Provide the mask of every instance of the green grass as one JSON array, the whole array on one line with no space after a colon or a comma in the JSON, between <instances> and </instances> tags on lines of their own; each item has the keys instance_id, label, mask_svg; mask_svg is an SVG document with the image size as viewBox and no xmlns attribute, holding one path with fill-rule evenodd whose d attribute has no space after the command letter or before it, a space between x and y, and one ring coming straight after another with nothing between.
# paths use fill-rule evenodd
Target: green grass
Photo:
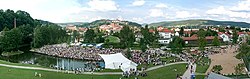
<instances>
[{"instance_id":1,"label":"green grass","mask_svg":"<svg viewBox=\"0 0 250 79\"><path fill-rule=\"evenodd\" d=\"M25 52L21 51L18 50L18 51L5 52L1 52L3 53L0 55L5 56L11 56L21 54Z\"/></svg>"},{"instance_id":2,"label":"green grass","mask_svg":"<svg viewBox=\"0 0 250 79\"><path fill-rule=\"evenodd\" d=\"M119 43L120 41L120 39L118 37L114 36L109 36L105 38L109 40L109 42L114 43Z\"/></svg>"},{"instance_id":3,"label":"green grass","mask_svg":"<svg viewBox=\"0 0 250 79\"><path fill-rule=\"evenodd\" d=\"M169 62L175 60L173 59L177 59L177 57L172 57L174 56L170 57L166 57L168 58L164 57L161 57L160 59L161 61L165 61L169 63Z\"/></svg>"},{"instance_id":4,"label":"green grass","mask_svg":"<svg viewBox=\"0 0 250 79\"><path fill-rule=\"evenodd\" d=\"M0 67L0 79L92 79L93 76L93 79L117 79L121 76L119 75L83 75L69 74L58 72L52 72L46 71L34 70L20 69L10 68L4 67ZM42 74L42 77L35 77L35 72L40 73L38 74Z\"/></svg>"},{"instance_id":5,"label":"green grass","mask_svg":"<svg viewBox=\"0 0 250 79\"><path fill-rule=\"evenodd\" d=\"M197 75L196 74L195 79L205 79L206 75Z\"/></svg>"},{"instance_id":6,"label":"green grass","mask_svg":"<svg viewBox=\"0 0 250 79\"><path fill-rule=\"evenodd\" d=\"M141 70L142 67L146 68L145 67L149 68L157 65L153 65L153 63L149 63L151 64L141 64L137 66L137 69Z\"/></svg>"},{"instance_id":7,"label":"green grass","mask_svg":"<svg viewBox=\"0 0 250 79\"><path fill-rule=\"evenodd\" d=\"M0 60L0 64L14 65L19 66L25 66L32 67L36 67L49 68L47 67L42 66L38 65L26 64L17 63L13 63L2 60Z\"/></svg>"},{"instance_id":8,"label":"green grass","mask_svg":"<svg viewBox=\"0 0 250 79\"><path fill-rule=\"evenodd\" d=\"M205 73L209 67L210 64L204 64L205 63L209 62L210 63L211 63L211 60L207 57L202 57L201 59L196 62L197 66L196 69L196 73ZM202 63L203 63L203 64L202 64Z\"/></svg>"},{"instance_id":9,"label":"green grass","mask_svg":"<svg viewBox=\"0 0 250 79\"><path fill-rule=\"evenodd\" d=\"M186 70L185 66L188 64L176 64L178 65L173 65L161 68L147 72L148 76L146 77L139 77L139 79L176 79L176 75L179 74L181 74L182 75ZM177 69L177 71L174 71L174 69Z\"/></svg>"},{"instance_id":10,"label":"green grass","mask_svg":"<svg viewBox=\"0 0 250 79\"><path fill-rule=\"evenodd\" d=\"M20 69L5 67L1 67L0 65L0 79L118 79L122 76L120 75L93 75L77 74L79 75L73 74L69 74L58 72L53 72L38 70ZM140 75L139 79L163 79L161 78L168 79L175 79L177 73L178 74L182 74L184 73L186 69L185 68L186 64L175 64L177 65L173 65L161 68L147 72L148 76L146 77L141 77ZM42 74L42 77L35 77L35 72ZM125 79L134 79L134 77L129 77L131 78L122 78ZM174 69L177 69L177 71L174 71Z\"/></svg>"},{"instance_id":11,"label":"green grass","mask_svg":"<svg viewBox=\"0 0 250 79\"><path fill-rule=\"evenodd\" d=\"M122 72L122 70L120 69L105 69L98 71L99 72Z\"/></svg>"}]
</instances>

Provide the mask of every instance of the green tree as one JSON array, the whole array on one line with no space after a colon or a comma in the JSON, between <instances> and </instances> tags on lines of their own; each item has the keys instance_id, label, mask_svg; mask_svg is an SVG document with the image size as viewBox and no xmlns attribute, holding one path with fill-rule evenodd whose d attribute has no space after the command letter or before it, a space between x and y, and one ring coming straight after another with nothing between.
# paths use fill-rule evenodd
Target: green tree
<instances>
[{"instance_id":1,"label":"green tree","mask_svg":"<svg viewBox=\"0 0 250 79\"><path fill-rule=\"evenodd\" d=\"M145 39L143 38L141 38L140 41L140 43L139 43L141 51L145 52L147 48Z\"/></svg>"},{"instance_id":2,"label":"green tree","mask_svg":"<svg viewBox=\"0 0 250 79\"><path fill-rule=\"evenodd\" d=\"M181 53L184 46L185 45L184 40L179 37L175 36L174 38L173 36L173 41L171 41L169 45L171 49L172 52L175 53Z\"/></svg>"},{"instance_id":3,"label":"green tree","mask_svg":"<svg viewBox=\"0 0 250 79\"><path fill-rule=\"evenodd\" d=\"M95 41L96 34L93 29L88 29L85 33L84 37L84 41L88 43L94 43Z\"/></svg>"},{"instance_id":4,"label":"green tree","mask_svg":"<svg viewBox=\"0 0 250 79\"><path fill-rule=\"evenodd\" d=\"M215 65L214 67L213 65L212 71L216 73L220 74L220 71L223 69L221 65Z\"/></svg>"},{"instance_id":5,"label":"green tree","mask_svg":"<svg viewBox=\"0 0 250 79\"><path fill-rule=\"evenodd\" d=\"M212 42L213 45L216 46L220 46L220 39L219 41L218 36L215 36Z\"/></svg>"},{"instance_id":6,"label":"green tree","mask_svg":"<svg viewBox=\"0 0 250 79\"><path fill-rule=\"evenodd\" d=\"M4 51L17 50L20 46L22 43L23 33L17 28L15 28L9 31L6 31L2 37L1 35L0 43L3 48L1 49Z\"/></svg>"},{"instance_id":7,"label":"green tree","mask_svg":"<svg viewBox=\"0 0 250 79\"><path fill-rule=\"evenodd\" d=\"M130 29L128 25L127 27L126 24L122 29L119 34L120 41L123 47L124 46L126 48L131 47L135 41L135 38L133 30Z\"/></svg>"},{"instance_id":8,"label":"green tree","mask_svg":"<svg viewBox=\"0 0 250 79\"><path fill-rule=\"evenodd\" d=\"M234 68L237 79L239 77L236 75L239 75L243 73L244 71L244 67L245 67L244 63L240 63L242 64L239 64L236 66Z\"/></svg>"},{"instance_id":9,"label":"green tree","mask_svg":"<svg viewBox=\"0 0 250 79\"><path fill-rule=\"evenodd\" d=\"M180 33L180 36L184 36L184 28L182 26L180 29L179 35Z\"/></svg>"},{"instance_id":10,"label":"green tree","mask_svg":"<svg viewBox=\"0 0 250 79\"><path fill-rule=\"evenodd\" d=\"M206 32L202 29L200 29L197 34L198 34L198 42L199 50L204 51L205 49L205 45L206 47L207 42L205 38L206 36Z\"/></svg>"},{"instance_id":11,"label":"green tree","mask_svg":"<svg viewBox=\"0 0 250 79\"><path fill-rule=\"evenodd\" d=\"M36 48L41 47L44 45L53 44L62 43L66 43L69 38L69 36L67 34L66 30L62 29L60 26L54 25L47 25L43 26L39 26L34 29L32 44L32 47Z\"/></svg>"},{"instance_id":12,"label":"green tree","mask_svg":"<svg viewBox=\"0 0 250 79\"><path fill-rule=\"evenodd\" d=\"M233 38L232 36L233 41L233 44L236 44L238 39L238 36L236 30L234 28L233 33Z\"/></svg>"}]
</instances>

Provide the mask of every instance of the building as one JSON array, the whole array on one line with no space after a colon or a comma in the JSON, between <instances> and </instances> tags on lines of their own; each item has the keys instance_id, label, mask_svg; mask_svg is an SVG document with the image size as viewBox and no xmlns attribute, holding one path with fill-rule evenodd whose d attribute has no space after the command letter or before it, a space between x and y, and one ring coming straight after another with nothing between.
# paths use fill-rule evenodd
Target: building
<instances>
[{"instance_id":1,"label":"building","mask_svg":"<svg viewBox=\"0 0 250 79\"><path fill-rule=\"evenodd\" d=\"M229 42L231 39L231 35L227 33L219 32L218 31L218 35L221 39L222 37L223 42Z\"/></svg>"},{"instance_id":2,"label":"building","mask_svg":"<svg viewBox=\"0 0 250 79\"><path fill-rule=\"evenodd\" d=\"M160 44L169 44L172 40L172 34L174 34L174 31L170 30L166 28L165 28L161 30L159 30L159 36L160 36L159 40L158 40Z\"/></svg>"},{"instance_id":3,"label":"building","mask_svg":"<svg viewBox=\"0 0 250 79\"><path fill-rule=\"evenodd\" d=\"M194 45L198 44L198 36L199 35L195 34L190 37L181 37L185 42L185 44L190 44ZM212 42L215 37L216 36L209 36L205 37L205 38L207 42L207 44L212 44ZM218 39L221 41L222 41L222 37L221 39L218 35Z\"/></svg>"}]
</instances>

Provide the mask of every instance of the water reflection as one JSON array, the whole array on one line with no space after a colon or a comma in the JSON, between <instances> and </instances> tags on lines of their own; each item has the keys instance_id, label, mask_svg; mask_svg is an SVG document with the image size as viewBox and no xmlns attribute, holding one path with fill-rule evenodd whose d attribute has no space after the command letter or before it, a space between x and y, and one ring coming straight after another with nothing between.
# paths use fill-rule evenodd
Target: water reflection
<instances>
[{"instance_id":1,"label":"water reflection","mask_svg":"<svg viewBox=\"0 0 250 79\"><path fill-rule=\"evenodd\" d=\"M39 54L34 52L25 51L25 53L18 55L8 57L0 56L0 59L3 60L15 63L16 63L33 64L42 66L47 67L58 69L65 70L78 70L87 71L91 71L96 68L99 67L97 68L102 67L104 67L104 62L100 61L95 61L79 60L71 59L55 57L46 55Z\"/></svg>"}]
</instances>

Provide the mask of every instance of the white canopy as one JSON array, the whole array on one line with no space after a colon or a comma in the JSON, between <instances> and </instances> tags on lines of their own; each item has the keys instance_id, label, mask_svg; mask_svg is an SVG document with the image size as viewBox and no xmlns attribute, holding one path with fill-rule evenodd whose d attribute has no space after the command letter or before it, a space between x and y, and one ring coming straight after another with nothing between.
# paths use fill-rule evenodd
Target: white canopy
<instances>
[{"instance_id":1,"label":"white canopy","mask_svg":"<svg viewBox=\"0 0 250 79\"><path fill-rule=\"evenodd\" d=\"M99 54L104 60L105 64L105 68L112 69L122 69L122 71L126 72L124 71L129 71L131 69L135 69L136 71L136 66L138 65L125 57L120 53L115 53L117 54L111 54L107 55L103 54Z\"/></svg>"}]
</instances>

